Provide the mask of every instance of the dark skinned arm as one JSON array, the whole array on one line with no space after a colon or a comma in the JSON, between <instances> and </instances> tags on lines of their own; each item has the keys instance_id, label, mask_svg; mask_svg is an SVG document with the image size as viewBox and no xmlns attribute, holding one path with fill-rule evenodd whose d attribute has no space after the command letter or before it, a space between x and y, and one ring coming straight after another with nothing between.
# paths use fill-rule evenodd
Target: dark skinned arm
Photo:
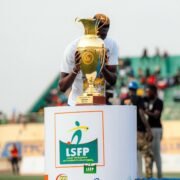
<instances>
[{"instance_id":1,"label":"dark skinned arm","mask_svg":"<svg viewBox=\"0 0 180 180\"><path fill-rule=\"evenodd\" d=\"M139 113L142 121L146 129L147 133L147 139L148 141L152 141L153 137L150 125L149 124L145 117L144 112L144 110L143 109L139 109Z\"/></svg>"},{"instance_id":2,"label":"dark skinned arm","mask_svg":"<svg viewBox=\"0 0 180 180\"><path fill-rule=\"evenodd\" d=\"M102 70L102 73L105 79L109 84L113 86L114 85L115 85L117 77L116 72L116 70L117 66L115 65L105 65Z\"/></svg>"},{"instance_id":3,"label":"dark skinned arm","mask_svg":"<svg viewBox=\"0 0 180 180\"><path fill-rule=\"evenodd\" d=\"M75 78L76 78L76 74L72 72L68 74L69 73L65 73L63 72L62 71L61 75L60 79L61 78L59 82L59 88L61 92L65 92L67 89L71 87L73 83Z\"/></svg>"},{"instance_id":4,"label":"dark skinned arm","mask_svg":"<svg viewBox=\"0 0 180 180\"><path fill-rule=\"evenodd\" d=\"M71 87L76 77L80 70L80 53L77 51L76 50L75 57L75 66L72 71L73 72L67 73L62 72L61 75L59 83L59 87L60 91L64 92L69 88Z\"/></svg>"},{"instance_id":5,"label":"dark skinned arm","mask_svg":"<svg viewBox=\"0 0 180 180\"><path fill-rule=\"evenodd\" d=\"M105 57L105 65L104 65L102 69L102 73L107 83L111 85L111 86L115 85L117 77L116 70L117 72L117 65L108 65L106 64L109 60L109 58L107 54L107 50L106 52Z\"/></svg>"},{"instance_id":6,"label":"dark skinned arm","mask_svg":"<svg viewBox=\"0 0 180 180\"><path fill-rule=\"evenodd\" d=\"M151 112L147 110L144 112L148 115L153 117L157 119L158 118L160 117L161 113L159 110L155 110L154 112Z\"/></svg>"},{"instance_id":7,"label":"dark skinned arm","mask_svg":"<svg viewBox=\"0 0 180 180\"><path fill-rule=\"evenodd\" d=\"M80 70L80 54L77 50L75 54L75 66L72 71L71 73L66 73L62 72L61 74L61 78L59 82L59 87L60 91L64 92L69 88L71 87L76 77ZM118 66L114 65L104 65L103 70L102 68L102 73L105 79L110 85L114 85L116 82L116 77L117 79L116 72L116 67Z\"/></svg>"}]
</instances>

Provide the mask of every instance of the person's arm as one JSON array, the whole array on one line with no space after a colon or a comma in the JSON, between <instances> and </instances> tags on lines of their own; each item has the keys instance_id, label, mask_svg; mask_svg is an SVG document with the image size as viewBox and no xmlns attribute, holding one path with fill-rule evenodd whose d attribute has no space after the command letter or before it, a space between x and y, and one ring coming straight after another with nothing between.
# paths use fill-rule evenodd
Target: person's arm
<instances>
[{"instance_id":1,"label":"person's arm","mask_svg":"<svg viewBox=\"0 0 180 180\"><path fill-rule=\"evenodd\" d=\"M110 52L109 50L106 51L105 60L105 65L103 66L102 73L105 79L111 86L115 85L117 77L117 72L118 56L119 56L118 51L118 47L116 43L114 41L113 46L113 47Z\"/></svg>"},{"instance_id":2,"label":"person's arm","mask_svg":"<svg viewBox=\"0 0 180 180\"><path fill-rule=\"evenodd\" d=\"M143 109L139 109L139 113L142 121L146 129L147 135L147 139L148 141L152 141L153 137L150 125L149 124L145 117L145 114Z\"/></svg>"},{"instance_id":3,"label":"person's arm","mask_svg":"<svg viewBox=\"0 0 180 180\"><path fill-rule=\"evenodd\" d=\"M163 102L161 101L159 101L157 105L156 103L155 110L156 111L152 112L148 110L145 111L146 114L150 116L156 118L154 119L158 119L161 115L161 113L163 109Z\"/></svg>"},{"instance_id":4,"label":"person's arm","mask_svg":"<svg viewBox=\"0 0 180 180\"><path fill-rule=\"evenodd\" d=\"M67 89L71 87L73 83L75 78L76 78L76 74L74 72L68 73L70 74L62 72L60 76L59 87L59 88L61 92L65 92Z\"/></svg>"},{"instance_id":5,"label":"person's arm","mask_svg":"<svg viewBox=\"0 0 180 180\"><path fill-rule=\"evenodd\" d=\"M143 123L145 126L146 130L148 130L148 132L151 128L148 122L145 117L144 112L144 110L143 109L139 109L139 113L141 117L141 119Z\"/></svg>"},{"instance_id":6,"label":"person's arm","mask_svg":"<svg viewBox=\"0 0 180 180\"><path fill-rule=\"evenodd\" d=\"M152 141L153 137L151 128L149 123L145 116L145 111L144 110L145 108L144 103L144 99L140 98L139 101L138 105L139 103L139 114L141 118L141 120L145 127L147 134L147 139L148 141Z\"/></svg>"},{"instance_id":7,"label":"person's arm","mask_svg":"<svg viewBox=\"0 0 180 180\"><path fill-rule=\"evenodd\" d=\"M115 85L117 77L116 72L116 70L117 66L115 65L105 65L102 70L102 73L105 79L109 84L113 86L114 85Z\"/></svg>"},{"instance_id":8,"label":"person's arm","mask_svg":"<svg viewBox=\"0 0 180 180\"><path fill-rule=\"evenodd\" d=\"M146 109L145 113L150 116L155 118L156 119L160 117L161 113L161 111L157 110L153 111L155 112L151 112L147 110Z\"/></svg>"},{"instance_id":9,"label":"person's arm","mask_svg":"<svg viewBox=\"0 0 180 180\"><path fill-rule=\"evenodd\" d=\"M76 77L80 70L80 53L77 51L76 50L75 57L75 67L71 70L73 71L69 73L61 72L61 74L59 83L59 87L60 91L64 92L69 88L71 87Z\"/></svg>"}]
</instances>

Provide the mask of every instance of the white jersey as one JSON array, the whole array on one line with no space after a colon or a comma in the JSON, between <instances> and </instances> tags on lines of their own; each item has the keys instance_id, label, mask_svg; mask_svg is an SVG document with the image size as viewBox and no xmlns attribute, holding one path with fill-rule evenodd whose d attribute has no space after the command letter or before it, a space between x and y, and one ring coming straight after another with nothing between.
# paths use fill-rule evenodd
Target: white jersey
<instances>
[{"instance_id":1,"label":"white jersey","mask_svg":"<svg viewBox=\"0 0 180 180\"><path fill-rule=\"evenodd\" d=\"M79 38L70 43L69 45L66 49L64 55L63 61L61 65L61 72L67 73L71 73L75 65L75 53L77 49L78 41L79 43L80 38ZM72 106L74 106L76 102L77 97L83 94L83 85L82 72L80 71L77 75L72 85L72 89L69 95L68 100L68 104ZM105 47L108 51L108 65L117 65L118 63L118 59L119 55L118 51L118 47L114 40L111 39L107 37L104 41L105 45Z\"/></svg>"}]
</instances>

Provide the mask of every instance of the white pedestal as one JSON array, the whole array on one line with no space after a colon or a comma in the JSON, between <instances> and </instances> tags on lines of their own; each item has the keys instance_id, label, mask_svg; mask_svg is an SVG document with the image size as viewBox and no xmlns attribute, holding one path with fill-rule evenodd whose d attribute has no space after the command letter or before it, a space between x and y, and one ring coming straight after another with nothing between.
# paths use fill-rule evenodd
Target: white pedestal
<instances>
[{"instance_id":1,"label":"white pedestal","mask_svg":"<svg viewBox=\"0 0 180 180\"><path fill-rule=\"evenodd\" d=\"M45 108L45 165L46 179L51 180L126 180L134 180L136 177L137 168L136 135L136 110L135 106L91 106L59 107L55 107ZM92 168L84 170L84 165L88 165L91 164Z\"/></svg>"}]
</instances>

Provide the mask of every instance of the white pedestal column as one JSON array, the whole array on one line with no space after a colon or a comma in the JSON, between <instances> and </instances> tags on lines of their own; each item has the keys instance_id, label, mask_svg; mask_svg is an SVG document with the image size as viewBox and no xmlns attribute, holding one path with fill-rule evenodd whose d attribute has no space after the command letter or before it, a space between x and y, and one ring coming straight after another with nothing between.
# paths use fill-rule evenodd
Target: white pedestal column
<instances>
[{"instance_id":1,"label":"white pedestal column","mask_svg":"<svg viewBox=\"0 0 180 180\"><path fill-rule=\"evenodd\" d=\"M125 180L134 180L136 177L137 168L136 133L136 108L133 106L117 106L112 105L108 106L91 106L59 107L55 107L45 108L45 166L46 178L49 180Z\"/></svg>"}]
</instances>

